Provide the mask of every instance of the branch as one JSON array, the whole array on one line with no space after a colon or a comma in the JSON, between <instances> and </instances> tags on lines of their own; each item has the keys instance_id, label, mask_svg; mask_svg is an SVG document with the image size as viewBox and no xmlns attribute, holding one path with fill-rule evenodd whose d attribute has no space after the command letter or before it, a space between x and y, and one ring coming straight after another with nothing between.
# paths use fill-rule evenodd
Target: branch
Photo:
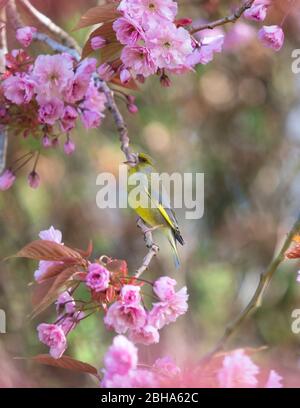
<instances>
[{"instance_id":1,"label":"branch","mask_svg":"<svg viewBox=\"0 0 300 408\"><path fill-rule=\"evenodd\" d=\"M6 164L7 146L7 132L5 128L1 126L0 129L0 175L4 169ZM6 30L6 25L5 25L0 28L0 72L4 72L5 70L5 54L7 53ZM0 17L1 21L5 21L4 10L0 10Z\"/></svg>"},{"instance_id":2,"label":"branch","mask_svg":"<svg viewBox=\"0 0 300 408\"><path fill-rule=\"evenodd\" d=\"M105 94L107 101L107 109L111 112L119 134L119 138L121 143L121 149L125 156L127 161L134 163L137 161L136 154L132 152L130 145L130 140L128 134L127 126L121 113L115 101L113 91L109 87L106 82L98 78L98 88Z\"/></svg>"},{"instance_id":3,"label":"branch","mask_svg":"<svg viewBox=\"0 0 300 408\"><path fill-rule=\"evenodd\" d=\"M49 18L38 10L27 0L17 0L29 13L32 16L47 30L48 30L54 35L58 37L64 45L70 49L76 50L78 54L81 54L81 49L77 42L65 31L57 25Z\"/></svg>"},{"instance_id":4,"label":"branch","mask_svg":"<svg viewBox=\"0 0 300 408\"><path fill-rule=\"evenodd\" d=\"M50 29L52 33L57 35L64 43L64 46L46 34L40 32L36 33L34 38L39 41L46 43L52 50L59 52L67 52L73 56L78 62L81 57L81 49L76 42L74 46L72 38L59 27L54 24L49 18L41 13L32 6L28 0L18 0L21 4L25 6L30 13L47 29ZM112 115L118 131L121 145L121 149L125 156L127 161L133 164L137 162L137 155L131 150L127 126L121 113L115 101L113 92L105 81L96 76L95 79L99 90L105 94L107 101L107 107ZM138 225L143 232L146 245L149 249L148 253L144 259L141 267L137 270L136 275L138 277L146 270L147 270L153 257L158 254L159 248L153 241L151 231L140 218ZM15 5L15 1L11 0L9 4L8 11L10 14L10 19L14 24L15 28L23 26L23 24L19 16Z\"/></svg>"},{"instance_id":5,"label":"branch","mask_svg":"<svg viewBox=\"0 0 300 408\"><path fill-rule=\"evenodd\" d=\"M298 219L288 234L286 239L279 253L272 261L265 272L261 274L259 283L257 288L252 298L249 303L243 311L227 326L225 331L222 337L219 341L215 347L204 359L210 359L214 354L223 349L226 343L229 339L237 330L244 321L259 308L261 307L264 295L273 277L279 266L285 259L285 254L288 249L293 241L293 237L299 232L300 228L300 214Z\"/></svg>"},{"instance_id":6,"label":"branch","mask_svg":"<svg viewBox=\"0 0 300 408\"><path fill-rule=\"evenodd\" d=\"M255 0L247 0L238 8L237 8L233 14L217 20L213 22L201 25L201 26L194 28L191 29L189 33L194 34L200 31L207 29L213 29L216 27L224 25L228 23L234 23L242 16L245 11L251 7Z\"/></svg>"},{"instance_id":7,"label":"branch","mask_svg":"<svg viewBox=\"0 0 300 408\"><path fill-rule=\"evenodd\" d=\"M143 261L143 263L140 268L136 271L135 277L138 278L147 270L153 258L157 255L159 251L159 247L154 243L151 230L147 226L141 218L139 218L137 222L137 226L141 229L144 235L144 239L147 247L149 250Z\"/></svg>"}]
</instances>

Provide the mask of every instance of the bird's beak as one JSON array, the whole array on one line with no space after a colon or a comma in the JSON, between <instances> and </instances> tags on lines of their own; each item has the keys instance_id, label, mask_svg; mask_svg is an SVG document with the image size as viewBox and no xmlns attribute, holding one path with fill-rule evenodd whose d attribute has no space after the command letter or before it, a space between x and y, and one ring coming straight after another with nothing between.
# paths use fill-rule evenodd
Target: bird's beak
<instances>
[{"instance_id":1,"label":"bird's beak","mask_svg":"<svg viewBox=\"0 0 300 408\"><path fill-rule=\"evenodd\" d=\"M134 167L136 164L134 161L129 161L131 160L123 162L123 164L127 164L126 165Z\"/></svg>"}]
</instances>

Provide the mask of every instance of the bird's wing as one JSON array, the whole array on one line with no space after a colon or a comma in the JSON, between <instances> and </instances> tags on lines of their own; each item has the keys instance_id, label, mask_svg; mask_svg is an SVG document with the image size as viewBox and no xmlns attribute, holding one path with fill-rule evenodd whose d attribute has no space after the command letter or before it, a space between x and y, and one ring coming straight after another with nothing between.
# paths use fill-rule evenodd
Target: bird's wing
<instances>
[{"instance_id":1,"label":"bird's wing","mask_svg":"<svg viewBox=\"0 0 300 408\"><path fill-rule=\"evenodd\" d=\"M162 216L172 229L177 230L178 230L178 224L173 210L170 205L169 200L166 194L166 192L163 192L163 194L151 190L151 193L149 190L145 185L144 187L145 191L148 196L150 199L152 204L158 209Z\"/></svg>"}]
</instances>

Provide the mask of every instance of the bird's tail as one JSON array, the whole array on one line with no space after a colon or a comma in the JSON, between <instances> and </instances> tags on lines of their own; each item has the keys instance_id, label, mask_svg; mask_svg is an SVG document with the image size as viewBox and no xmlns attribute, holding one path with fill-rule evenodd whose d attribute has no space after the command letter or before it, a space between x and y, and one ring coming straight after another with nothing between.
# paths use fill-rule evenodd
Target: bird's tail
<instances>
[{"instance_id":1,"label":"bird's tail","mask_svg":"<svg viewBox=\"0 0 300 408\"><path fill-rule=\"evenodd\" d=\"M173 253L174 255L174 259L175 267L178 268L179 268L180 264L179 256L178 254L176 242L176 239L174 231L171 229L167 229L166 231L168 240L172 248Z\"/></svg>"}]
</instances>

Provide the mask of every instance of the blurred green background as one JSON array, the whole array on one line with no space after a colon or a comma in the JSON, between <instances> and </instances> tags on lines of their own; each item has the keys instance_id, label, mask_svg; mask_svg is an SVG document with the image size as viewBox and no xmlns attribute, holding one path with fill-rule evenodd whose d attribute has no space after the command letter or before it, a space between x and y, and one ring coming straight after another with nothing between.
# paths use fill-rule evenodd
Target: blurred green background
<instances>
[{"instance_id":1,"label":"blurred green background","mask_svg":"<svg viewBox=\"0 0 300 408\"><path fill-rule=\"evenodd\" d=\"M148 152L155 159L159 170L169 172L205 172L205 213L201 220L186 220L183 213L177 214L186 244L180 251L182 268L175 272L167 243L161 240L161 252L145 276L150 279L163 275L175 276L181 286L186 284L190 295L189 312L175 323L161 330L161 344L148 348L140 347L140 355L144 361L152 361L155 357L170 354L179 362L186 358L198 359L215 344L229 321L246 305L257 285L260 273L265 269L299 212L300 192L300 75L292 74L292 50L300 47L300 10L296 7L285 21L286 42L279 54L263 48L256 39L257 24L245 29L245 20L223 29L230 35L226 43L226 50L206 66L199 67L196 72L172 78L172 88L162 89L156 77L150 78L136 95L139 114L129 114L123 102L119 100L135 150ZM96 177L101 172L117 173L119 164L123 161L114 124L108 112L100 130L87 132L81 127L72 133L78 149L72 157L66 157L60 149L46 152L40 159L38 171L42 179L42 186L36 191L29 188L26 182L26 170L10 191L0 194L0 258L13 254L25 244L37 238L39 231L53 225L63 232L63 241L73 247L86 248L89 240L93 240L95 257L106 255L127 260L131 273L139 266L146 251L142 237L135 223L135 215L129 210L99 210L96 205ZM36 327L41 321L50 322L54 315L53 307L32 322L27 317L31 310L30 287L36 263L22 260L0 262L0 308L7 312L7 334L0 334L0 387L19 386L90 386L95 384L90 377L14 359L44 353L47 349L37 340ZM235 335L229 346L233 347L270 345L262 358L271 357L274 368L279 366L299 375L300 359L300 336L291 332L291 312L300 307L300 286L296 283L297 261L287 261L280 267L269 289L262 308ZM101 367L103 355L114 334L105 331L100 314L83 321L70 337L67 354ZM81 14L97 2L80 0L45 0L31 2L69 31L73 28ZM180 15L211 20L226 15L233 2L214 0L179 0ZM286 0L273 2L266 24L280 23L286 9ZM20 139L9 135L9 162L20 156ZM238 43L232 41L232 28L246 34L245 41ZM83 44L87 34L86 29L73 34ZM47 48L34 45L33 52L48 52ZM15 48L14 35L10 31L9 46Z\"/></svg>"}]
</instances>

